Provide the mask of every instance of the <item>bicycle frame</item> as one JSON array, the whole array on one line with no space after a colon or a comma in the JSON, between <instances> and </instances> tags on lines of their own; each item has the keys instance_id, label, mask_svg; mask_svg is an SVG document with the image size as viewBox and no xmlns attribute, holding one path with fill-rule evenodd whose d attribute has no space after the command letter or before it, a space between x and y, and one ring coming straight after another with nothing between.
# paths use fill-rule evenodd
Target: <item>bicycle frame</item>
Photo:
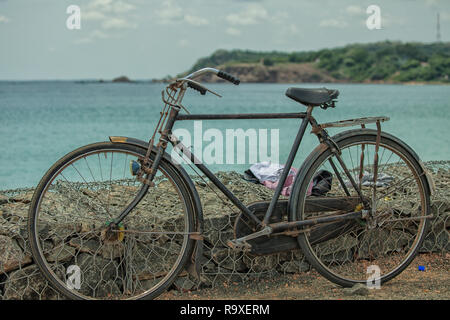
<instances>
[{"instance_id":1,"label":"bicycle frame","mask_svg":"<svg viewBox=\"0 0 450 320\"><path fill-rule=\"evenodd\" d=\"M168 143L170 143L188 159L248 218L254 221L261 230L240 239L244 241L264 235L268 235L277 232L286 232L292 235L297 231L293 230L304 226L341 220L353 219L370 214L370 203L362 194L360 186L354 180L340 155L340 151L337 145L329 136L325 127L340 127L377 122L378 134L381 135L380 122L390 119L385 117L371 118L364 118L342 121L334 123L318 124L312 114L314 106L307 106L307 112L293 113L259 113L237 114L178 114L183 107L181 104L186 90L190 87L204 94L208 91L220 96L216 93L204 87L197 82L190 79L206 73L220 73L220 71L210 68L206 68L195 72L185 78L179 79L167 86L166 91L171 99L165 101L163 92L163 101L168 105L170 111L161 113L161 119L164 119L159 130L160 138L156 146L156 155L152 163L149 162L150 151L153 147L156 130L150 141L146 158L142 159L146 178L137 178L145 184L131 205L113 222L117 224L124 219L127 214L153 184L153 180ZM197 120L237 120L239 119L302 119L301 123L273 196L262 221L229 190L195 155L171 133L176 121ZM273 214L292 165L302 140L308 124L312 125L312 131L318 138L320 143L326 144L335 156L351 184L356 191L363 209L353 212L311 220L273 223L269 225L269 221ZM334 171L347 196L351 196L336 166L330 157L329 161ZM168 90L172 89L172 96ZM165 122L164 130L161 128Z\"/></svg>"},{"instance_id":2,"label":"bicycle frame","mask_svg":"<svg viewBox=\"0 0 450 320\"><path fill-rule=\"evenodd\" d=\"M308 124L317 130L318 124L311 114L313 107L308 107L308 112L298 113L267 113L231 114L197 114L179 115L180 107L174 106L169 113L165 128L161 133L160 141L157 146L158 153L155 158L150 173L156 172L160 160L164 152L168 142L169 142L194 164L242 213L252 220L259 226L267 229L269 221L273 214L276 205L302 140ZM176 121L197 120L235 120L238 119L302 119L298 132L286 162L273 197L262 221L251 212L186 146L185 146L171 133ZM282 232L290 229L312 224L330 222L338 220L352 219L361 216L362 212L358 211L337 216L325 218L317 219L313 221L302 221L272 224L263 234L269 234L275 232ZM316 133L321 142L333 144L325 130L320 130ZM357 191L361 196L361 201L364 202L359 187L353 179L342 161L339 162L344 166L344 170ZM340 177L339 171L335 170L335 173ZM338 179L342 182L342 177ZM340 159L339 153L337 158Z\"/></svg>"},{"instance_id":3,"label":"bicycle frame","mask_svg":"<svg viewBox=\"0 0 450 320\"><path fill-rule=\"evenodd\" d=\"M205 174L222 193L247 216L254 221L260 226L265 226L268 222L273 213L273 210L278 200L292 164L296 155L304 134L309 121L307 113L281 113L259 114L204 114L180 115L175 111L176 120L225 120L248 119L302 119L301 125L283 170L277 187L267 212L262 222L237 198L221 182L216 176L181 143L176 138L171 140L173 146L179 150L204 174Z\"/></svg>"}]
</instances>

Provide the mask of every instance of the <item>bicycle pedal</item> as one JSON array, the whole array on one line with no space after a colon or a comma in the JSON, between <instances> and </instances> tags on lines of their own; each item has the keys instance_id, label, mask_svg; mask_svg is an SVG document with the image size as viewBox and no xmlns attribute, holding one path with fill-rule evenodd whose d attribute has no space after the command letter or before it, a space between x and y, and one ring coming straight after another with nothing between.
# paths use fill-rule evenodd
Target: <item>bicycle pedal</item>
<instances>
[{"instance_id":1,"label":"bicycle pedal","mask_svg":"<svg viewBox=\"0 0 450 320\"><path fill-rule=\"evenodd\" d=\"M230 240L227 241L227 246L234 250L239 251L251 251L252 246L248 243L244 241Z\"/></svg>"}]
</instances>

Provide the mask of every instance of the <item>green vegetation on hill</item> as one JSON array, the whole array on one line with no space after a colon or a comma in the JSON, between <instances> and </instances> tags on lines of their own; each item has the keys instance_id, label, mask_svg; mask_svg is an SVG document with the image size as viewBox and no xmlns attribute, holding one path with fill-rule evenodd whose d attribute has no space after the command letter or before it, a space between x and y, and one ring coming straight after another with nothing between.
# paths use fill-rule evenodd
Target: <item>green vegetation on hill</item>
<instances>
[{"instance_id":1,"label":"green vegetation on hill","mask_svg":"<svg viewBox=\"0 0 450 320\"><path fill-rule=\"evenodd\" d=\"M295 64L310 63L315 68L327 73L338 81L352 81L356 82L371 81L381 81L404 82L413 81L426 82L430 81L437 82L450 82L450 43L432 43L428 44L418 43L406 43L385 41L376 43L364 44L354 44L339 48L287 53L274 51L270 52L261 52L245 50L218 50L208 57L199 59L190 71L210 66L223 66L230 67L241 63L262 65L266 67L276 66L280 64L295 63Z\"/></svg>"}]
</instances>

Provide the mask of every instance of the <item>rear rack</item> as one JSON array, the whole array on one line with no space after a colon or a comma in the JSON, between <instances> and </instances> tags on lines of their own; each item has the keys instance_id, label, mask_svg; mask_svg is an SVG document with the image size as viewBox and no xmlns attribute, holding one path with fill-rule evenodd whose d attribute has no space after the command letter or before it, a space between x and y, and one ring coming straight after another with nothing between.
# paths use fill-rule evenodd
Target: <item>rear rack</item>
<instances>
[{"instance_id":1,"label":"rear rack","mask_svg":"<svg viewBox=\"0 0 450 320\"><path fill-rule=\"evenodd\" d=\"M379 117L368 117L352 119L326 123L320 124L319 125L322 129L332 127L345 127L352 126L363 125L371 123L382 122L388 121L391 119L388 117L383 116Z\"/></svg>"}]
</instances>

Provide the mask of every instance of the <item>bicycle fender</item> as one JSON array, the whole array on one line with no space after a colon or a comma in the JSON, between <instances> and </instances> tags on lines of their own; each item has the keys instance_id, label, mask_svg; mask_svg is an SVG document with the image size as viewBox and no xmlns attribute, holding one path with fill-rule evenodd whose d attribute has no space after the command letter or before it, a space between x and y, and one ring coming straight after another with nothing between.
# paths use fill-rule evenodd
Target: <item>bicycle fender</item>
<instances>
[{"instance_id":1,"label":"bicycle fender","mask_svg":"<svg viewBox=\"0 0 450 320\"><path fill-rule=\"evenodd\" d=\"M190 237L196 241L195 247L192 255L191 260L186 268L193 276L199 278L201 267L201 258L203 255L203 230L204 224L202 207L199 195L192 180L182 166L176 163L168 153L164 152L163 157L173 168L184 182L186 187L189 191L195 215L196 231L200 233L200 236ZM147 150L149 146L149 143L138 139L120 136L110 136L109 139L112 143L124 143L143 148L143 149ZM153 150L156 154L157 150L154 145Z\"/></svg>"}]
</instances>

